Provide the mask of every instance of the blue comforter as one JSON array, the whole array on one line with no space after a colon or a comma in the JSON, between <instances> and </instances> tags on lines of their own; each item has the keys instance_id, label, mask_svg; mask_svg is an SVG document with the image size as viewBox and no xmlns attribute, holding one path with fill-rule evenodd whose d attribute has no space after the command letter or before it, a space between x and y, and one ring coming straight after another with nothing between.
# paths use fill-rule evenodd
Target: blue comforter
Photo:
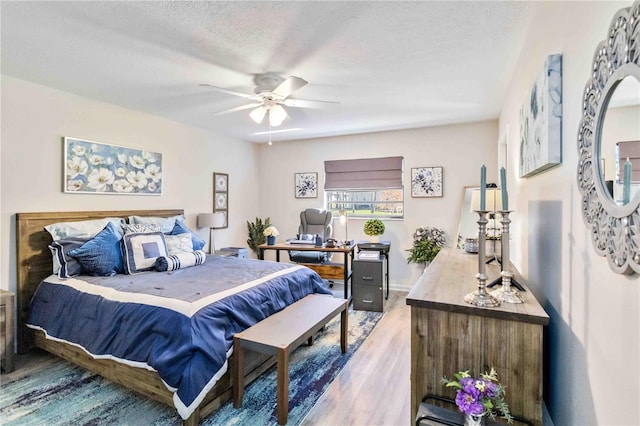
<instances>
[{"instance_id":1,"label":"blue comforter","mask_svg":"<svg viewBox=\"0 0 640 426\"><path fill-rule=\"evenodd\" d=\"M186 420L206 394L226 371L234 334L243 330L311 293L332 294L319 276L309 268L265 261L209 256L205 264L168 273L156 272L110 277L84 277L64 280L51 276L41 283L31 303L28 326L45 332L47 337L79 345L95 358L108 358L130 365L156 371L169 389L174 392L174 403L181 417Z\"/></svg>"}]
</instances>

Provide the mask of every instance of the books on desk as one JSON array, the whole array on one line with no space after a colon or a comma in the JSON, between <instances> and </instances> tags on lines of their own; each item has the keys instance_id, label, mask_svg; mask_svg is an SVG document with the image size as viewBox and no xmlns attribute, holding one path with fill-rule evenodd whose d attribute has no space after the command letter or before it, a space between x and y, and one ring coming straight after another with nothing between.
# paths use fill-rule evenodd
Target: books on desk
<instances>
[{"instance_id":1,"label":"books on desk","mask_svg":"<svg viewBox=\"0 0 640 426\"><path fill-rule=\"evenodd\" d=\"M358 260L372 261L376 261L380 260L380 253L376 251L363 251L358 254Z\"/></svg>"}]
</instances>

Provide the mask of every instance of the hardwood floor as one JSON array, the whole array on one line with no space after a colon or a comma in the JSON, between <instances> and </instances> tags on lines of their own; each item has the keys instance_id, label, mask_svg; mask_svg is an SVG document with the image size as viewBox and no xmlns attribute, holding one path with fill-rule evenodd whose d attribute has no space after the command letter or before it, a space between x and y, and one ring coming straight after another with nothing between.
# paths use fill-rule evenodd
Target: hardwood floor
<instances>
[{"instance_id":1,"label":"hardwood floor","mask_svg":"<svg viewBox=\"0 0 640 426\"><path fill-rule=\"evenodd\" d=\"M302 422L302 426L317 425L404 425L411 424L410 413L410 308L405 301L407 293L392 291L385 307L386 314L375 329Z\"/></svg>"},{"instance_id":2,"label":"hardwood floor","mask_svg":"<svg viewBox=\"0 0 640 426\"><path fill-rule=\"evenodd\" d=\"M317 425L341 426L346 425L383 425L387 426L412 424L410 417L410 307L405 304L406 292L391 291L389 299L385 304L385 315L375 329L302 422L302 426ZM12 381L29 373L63 361L37 349L28 354L17 357L18 368L9 374L1 374L0 383ZM342 291L337 284L335 291Z\"/></svg>"}]
</instances>

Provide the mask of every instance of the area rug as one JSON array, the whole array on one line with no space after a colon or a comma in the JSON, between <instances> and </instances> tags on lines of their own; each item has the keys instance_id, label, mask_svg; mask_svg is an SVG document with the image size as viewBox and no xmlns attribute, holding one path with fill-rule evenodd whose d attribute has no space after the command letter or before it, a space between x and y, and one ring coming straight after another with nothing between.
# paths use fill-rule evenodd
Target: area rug
<instances>
[{"instance_id":1,"label":"area rug","mask_svg":"<svg viewBox=\"0 0 640 426\"><path fill-rule=\"evenodd\" d=\"M133 392L69 363L62 361L48 368L3 385L0 389L0 425L179 425L181 420L174 409L144 398ZM325 331L318 335L313 346L303 345L292 353L290 359L289 414L288 425L298 425L375 327L382 317L381 313L349 310L349 343L347 353L341 354L339 340L340 323L338 317L328 324ZM245 388L242 409L234 409L230 401L200 423L207 426L220 425L277 425L276 398L276 373L275 366Z\"/></svg>"}]
</instances>

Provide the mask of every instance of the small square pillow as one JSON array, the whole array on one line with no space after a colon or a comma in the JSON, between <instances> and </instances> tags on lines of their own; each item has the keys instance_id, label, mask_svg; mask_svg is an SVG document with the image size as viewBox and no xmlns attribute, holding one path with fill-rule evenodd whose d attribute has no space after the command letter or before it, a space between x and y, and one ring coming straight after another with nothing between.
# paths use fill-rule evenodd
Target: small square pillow
<instances>
[{"instance_id":1,"label":"small square pillow","mask_svg":"<svg viewBox=\"0 0 640 426\"><path fill-rule=\"evenodd\" d=\"M76 259L81 265L84 272L89 275L98 276L110 276L123 272L122 254L120 248L120 241L122 237L119 230L111 221L105 228L94 237L79 247L69 251L69 255Z\"/></svg>"},{"instance_id":2,"label":"small square pillow","mask_svg":"<svg viewBox=\"0 0 640 426\"><path fill-rule=\"evenodd\" d=\"M124 266L124 270L126 274L134 274L140 272L154 269L157 257L167 256L167 251L163 232L154 232L156 233L127 234L123 237L122 246Z\"/></svg>"},{"instance_id":3,"label":"small square pillow","mask_svg":"<svg viewBox=\"0 0 640 426\"><path fill-rule=\"evenodd\" d=\"M136 233L145 233L158 232L162 232L162 228L159 224L145 223L139 224L127 224L123 225L124 232L125 234Z\"/></svg>"},{"instance_id":4,"label":"small square pillow","mask_svg":"<svg viewBox=\"0 0 640 426\"><path fill-rule=\"evenodd\" d=\"M184 233L190 233L192 240L193 250L200 250L204 247L206 243L199 235L192 231L185 225L183 221L179 220L175 220L175 225L172 230L170 234L172 235L176 235Z\"/></svg>"},{"instance_id":5,"label":"small square pillow","mask_svg":"<svg viewBox=\"0 0 640 426\"><path fill-rule=\"evenodd\" d=\"M176 255L183 252L193 252L193 244L190 232L181 234L173 235L165 235L165 241L168 255Z\"/></svg>"},{"instance_id":6,"label":"small square pillow","mask_svg":"<svg viewBox=\"0 0 640 426\"><path fill-rule=\"evenodd\" d=\"M69 251L80 247L84 244L89 241L89 239L79 238L70 238L68 239L62 239L53 242L48 246L55 260L58 262L59 266L57 273L59 278L70 278L81 274L82 270L81 264L74 258L69 255Z\"/></svg>"}]
</instances>

